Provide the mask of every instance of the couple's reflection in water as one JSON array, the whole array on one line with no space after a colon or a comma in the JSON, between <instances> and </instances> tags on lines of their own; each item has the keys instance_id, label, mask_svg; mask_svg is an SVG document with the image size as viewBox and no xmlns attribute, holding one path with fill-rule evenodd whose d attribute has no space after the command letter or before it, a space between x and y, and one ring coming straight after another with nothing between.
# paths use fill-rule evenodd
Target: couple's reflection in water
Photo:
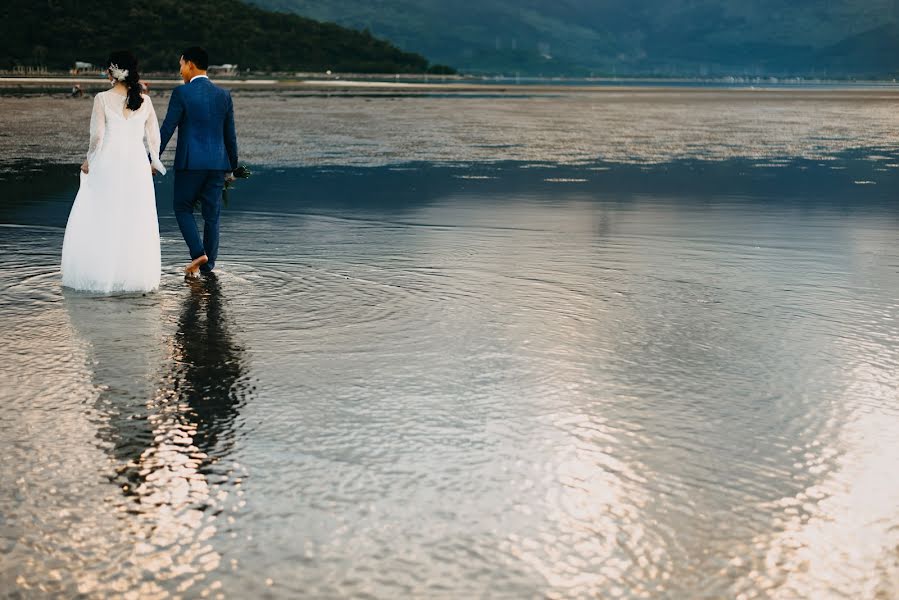
<instances>
[{"instance_id":1,"label":"couple's reflection in water","mask_svg":"<svg viewBox=\"0 0 899 600\"><path fill-rule=\"evenodd\" d=\"M210 538L226 533L242 503L241 479L245 476L232 454L238 432L235 424L247 396L245 353L232 334L234 328L220 281L214 274L185 282L185 289L131 297L91 297L67 293L66 303L73 325L87 344L91 374L96 391L98 436L111 461L108 477L122 491L110 499L116 504L133 547L130 560L138 572L150 570L159 582L169 581L179 589L188 590L222 561Z\"/></svg>"},{"instance_id":2,"label":"couple's reflection in water","mask_svg":"<svg viewBox=\"0 0 899 600\"><path fill-rule=\"evenodd\" d=\"M244 401L246 388L242 383L244 372L244 350L234 341L219 278L212 273L197 279L188 280L189 292L183 299L171 347L175 368L172 372L166 389L181 403L186 404L197 426L194 443L214 459L229 454L234 442L234 422L240 406Z\"/></svg>"}]
</instances>

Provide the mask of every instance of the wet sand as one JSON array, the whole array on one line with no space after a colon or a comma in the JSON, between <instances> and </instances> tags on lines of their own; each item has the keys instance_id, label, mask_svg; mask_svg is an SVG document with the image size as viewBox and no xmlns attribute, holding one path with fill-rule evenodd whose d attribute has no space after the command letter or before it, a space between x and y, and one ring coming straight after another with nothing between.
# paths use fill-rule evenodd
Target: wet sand
<instances>
[{"instance_id":1,"label":"wet sand","mask_svg":"<svg viewBox=\"0 0 899 600\"><path fill-rule=\"evenodd\" d=\"M320 81L308 89L233 90L242 160L250 164L289 167L320 165L367 166L412 163L467 164L512 161L581 165L602 161L616 163L659 164L676 160L755 160L761 166L776 166L784 157L827 161L846 151L869 149L875 155L893 149L899 130L899 93L895 90L746 90L645 88L624 90L609 88L594 90L553 88L551 93L537 93L524 86L513 93L478 86L478 93L451 92L443 85L438 93L363 88L324 90ZM61 94L0 95L0 171L9 171L26 160L77 165L86 153L91 98L73 99ZM169 92L154 89L152 99L161 121L166 113Z\"/></svg>"}]
</instances>

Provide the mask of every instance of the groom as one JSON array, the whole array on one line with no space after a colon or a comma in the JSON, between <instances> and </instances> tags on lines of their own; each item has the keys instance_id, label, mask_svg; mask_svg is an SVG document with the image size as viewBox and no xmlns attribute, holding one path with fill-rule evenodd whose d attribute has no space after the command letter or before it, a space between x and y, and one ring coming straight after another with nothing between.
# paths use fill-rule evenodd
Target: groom
<instances>
[{"instance_id":1,"label":"groom","mask_svg":"<svg viewBox=\"0 0 899 600\"><path fill-rule=\"evenodd\" d=\"M185 85L173 89L165 119L161 127L161 155L177 127L179 131L175 158L174 211L179 227L189 249L192 261L185 269L187 275L196 275L198 271L212 272L218 251L219 241L219 222L224 184L238 166L238 154L232 102L229 92L211 83L206 74L209 62L207 52L198 46L185 49L180 59L180 73ZM204 223L204 232L201 240L193 213L195 204L200 204Z\"/></svg>"}]
</instances>

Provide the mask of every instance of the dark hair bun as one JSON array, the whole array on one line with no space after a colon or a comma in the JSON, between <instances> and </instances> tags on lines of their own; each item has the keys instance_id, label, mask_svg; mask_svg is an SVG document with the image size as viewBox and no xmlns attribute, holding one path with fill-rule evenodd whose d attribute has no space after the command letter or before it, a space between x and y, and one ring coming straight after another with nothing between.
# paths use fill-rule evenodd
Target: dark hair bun
<instances>
[{"instance_id":1,"label":"dark hair bun","mask_svg":"<svg viewBox=\"0 0 899 600\"><path fill-rule=\"evenodd\" d=\"M138 110L143 102L141 91L140 79L137 60L131 52L126 50L112 52L108 58L107 69L114 65L119 69L124 71L127 70L127 75L122 82L127 86L127 108L133 111Z\"/></svg>"}]
</instances>

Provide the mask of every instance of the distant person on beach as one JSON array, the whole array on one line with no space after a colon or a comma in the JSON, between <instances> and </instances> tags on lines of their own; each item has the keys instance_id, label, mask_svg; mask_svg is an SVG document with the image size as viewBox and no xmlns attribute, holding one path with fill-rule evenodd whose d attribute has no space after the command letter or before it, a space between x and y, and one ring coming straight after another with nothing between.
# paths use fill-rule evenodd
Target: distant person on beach
<instances>
[{"instance_id":1,"label":"distant person on beach","mask_svg":"<svg viewBox=\"0 0 899 600\"><path fill-rule=\"evenodd\" d=\"M76 98L82 98L84 94L80 84L75 83L71 91L71 97Z\"/></svg>"},{"instance_id":2,"label":"distant person on beach","mask_svg":"<svg viewBox=\"0 0 899 600\"><path fill-rule=\"evenodd\" d=\"M159 287L161 268L160 243L152 169L165 174L165 169L159 160L160 141L158 120L150 98L141 93L137 60L129 51L118 51L111 54L107 62L106 74L113 87L95 95L90 125L90 140L87 158L81 166L80 187L68 218L62 249L62 282L65 287L95 292L149 292Z\"/></svg>"},{"instance_id":3,"label":"distant person on beach","mask_svg":"<svg viewBox=\"0 0 899 600\"><path fill-rule=\"evenodd\" d=\"M238 167L238 152L232 101L229 92L213 84L207 76L209 61L207 52L198 46L183 50L180 60L180 74L185 84L172 91L166 116L161 129L161 153L165 149L177 127L179 132L175 157L175 182L173 207L176 219L190 253L191 261L185 268L186 276L213 272L219 248L219 221L222 204L222 194L226 182L234 178L232 174ZM204 232L201 240L193 213L195 204L200 205L204 223Z\"/></svg>"}]
</instances>

